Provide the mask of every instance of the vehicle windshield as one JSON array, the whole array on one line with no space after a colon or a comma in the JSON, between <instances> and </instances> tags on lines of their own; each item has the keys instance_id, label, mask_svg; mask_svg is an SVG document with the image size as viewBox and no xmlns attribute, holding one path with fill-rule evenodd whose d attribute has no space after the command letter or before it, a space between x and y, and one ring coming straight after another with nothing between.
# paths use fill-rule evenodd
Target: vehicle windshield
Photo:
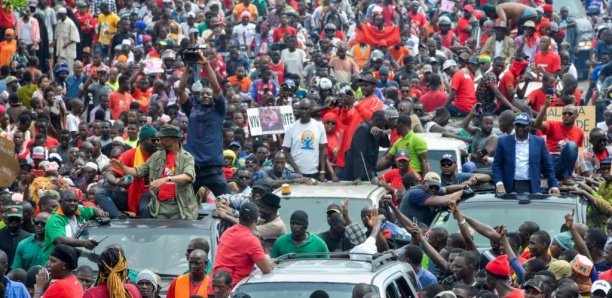
<instances>
[{"instance_id":1,"label":"vehicle windshield","mask_svg":"<svg viewBox=\"0 0 612 298\"><path fill-rule=\"evenodd\" d=\"M272 283L260 283L244 284L238 287L235 292L248 294L253 298L286 298L290 297L295 298L308 298L315 290L324 290L331 298L338 298L351 297L355 284L343 283L331 283L315 282L311 283L295 282L276 282ZM379 292L376 287L372 285L372 289L377 293ZM274 292L270 290L274 288Z\"/></svg>"},{"instance_id":2,"label":"vehicle windshield","mask_svg":"<svg viewBox=\"0 0 612 298\"><path fill-rule=\"evenodd\" d=\"M509 200L486 205L471 203L459 205L462 213L475 219L492 227L502 224L506 225L508 232L516 232L522 223L529 220L536 220L541 230L548 232L550 236L558 234L565 215L572 212L572 205L568 204L549 204L542 202L533 201L529 204L518 204L516 200ZM456 220L445 210L432 225L444 227L450 233L459 232ZM489 240L480 234L475 233L475 242L477 247L482 248L489 248L490 244Z\"/></svg>"},{"instance_id":3,"label":"vehicle windshield","mask_svg":"<svg viewBox=\"0 0 612 298\"><path fill-rule=\"evenodd\" d=\"M440 165L440 161L442 158L442 156L446 154L450 154L455 157L455 160L458 160L458 157L456 156L456 152L452 150L428 150L427 153L427 157L429 162L430 168L430 172L440 173L441 171Z\"/></svg>"},{"instance_id":4,"label":"vehicle windshield","mask_svg":"<svg viewBox=\"0 0 612 298\"><path fill-rule=\"evenodd\" d=\"M303 210L309 215L309 225L307 230L311 233L318 234L329 230L329 226L327 223L327 217L326 213L327 207L331 204L337 204L341 206L343 198L332 197L328 198L298 197L280 197L282 198L279 211L281 218L285 224L288 233L290 232L289 221L292 213L297 210ZM349 198L349 216L351 221L362 226L360 214L362 208L371 205L369 199L353 199Z\"/></svg>"},{"instance_id":5,"label":"vehicle windshield","mask_svg":"<svg viewBox=\"0 0 612 298\"><path fill-rule=\"evenodd\" d=\"M188 270L188 265L184 255L187 244L192 239L198 237L203 237L210 240L209 230L198 230L197 234L191 229L172 229L165 227L160 229L142 228L96 228L85 230L79 238L99 240L104 239L100 245L92 252L100 254L105 247L113 244L117 244L121 246L125 252L129 269L140 271L144 269L149 269L159 274L170 275L180 275ZM98 267L96 263L82 257L79 260L79 265L88 265L97 270Z\"/></svg>"},{"instance_id":6,"label":"vehicle windshield","mask_svg":"<svg viewBox=\"0 0 612 298\"><path fill-rule=\"evenodd\" d=\"M569 16L575 18L587 18L586 13L583 5L581 1L575 0L554 0L553 3L554 11L558 13L559 13L561 9L563 6L567 6L569 9Z\"/></svg>"}]
</instances>

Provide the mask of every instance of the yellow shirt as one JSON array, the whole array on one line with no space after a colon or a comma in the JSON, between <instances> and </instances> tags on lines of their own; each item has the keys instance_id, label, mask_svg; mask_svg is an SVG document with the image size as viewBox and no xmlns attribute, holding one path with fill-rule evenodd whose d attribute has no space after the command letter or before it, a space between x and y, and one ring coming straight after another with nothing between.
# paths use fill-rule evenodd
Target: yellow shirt
<instances>
[{"instance_id":1,"label":"yellow shirt","mask_svg":"<svg viewBox=\"0 0 612 298\"><path fill-rule=\"evenodd\" d=\"M99 14L98 19L98 26L99 42L100 44L110 46L112 38L117 31L117 25L120 19L115 13L110 13L109 15Z\"/></svg>"}]
</instances>

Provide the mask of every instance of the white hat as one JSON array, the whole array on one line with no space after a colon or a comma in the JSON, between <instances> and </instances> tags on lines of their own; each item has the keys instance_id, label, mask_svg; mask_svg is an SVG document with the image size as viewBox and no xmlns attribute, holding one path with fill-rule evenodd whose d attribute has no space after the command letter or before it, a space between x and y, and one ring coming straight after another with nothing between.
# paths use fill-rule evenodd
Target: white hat
<instances>
[{"instance_id":1,"label":"white hat","mask_svg":"<svg viewBox=\"0 0 612 298\"><path fill-rule=\"evenodd\" d=\"M92 162L87 162L84 166L83 168L90 168L95 170L96 172L98 169L98 167L96 163Z\"/></svg>"},{"instance_id":2,"label":"white hat","mask_svg":"<svg viewBox=\"0 0 612 298\"><path fill-rule=\"evenodd\" d=\"M443 70L445 70L450 67L452 66L456 66L457 65L455 61L453 60L446 60L443 64Z\"/></svg>"},{"instance_id":3,"label":"white hat","mask_svg":"<svg viewBox=\"0 0 612 298\"><path fill-rule=\"evenodd\" d=\"M61 7L60 8L59 7L57 11L58 15L60 13L66 14L67 13L67 9L65 7Z\"/></svg>"},{"instance_id":4,"label":"white hat","mask_svg":"<svg viewBox=\"0 0 612 298\"><path fill-rule=\"evenodd\" d=\"M599 290L603 291L606 296L612 287L608 281L602 280L598 280L594 282L593 283L591 287L591 294L595 293L598 289Z\"/></svg>"},{"instance_id":5,"label":"white hat","mask_svg":"<svg viewBox=\"0 0 612 298\"><path fill-rule=\"evenodd\" d=\"M331 80L327 78L321 78L319 82L319 88L323 90L328 90L332 88L333 86L333 84Z\"/></svg>"},{"instance_id":6,"label":"white hat","mask_svg":"<svg viewBox=\"0 0 612 298\"><path fill-rule=\"evenodd\" d=\"M116 142L120 142L122 145L124 142L124 141L122 137L118 136L112 139L114 140L111 141Z\"/></svg>"}]
</instances>

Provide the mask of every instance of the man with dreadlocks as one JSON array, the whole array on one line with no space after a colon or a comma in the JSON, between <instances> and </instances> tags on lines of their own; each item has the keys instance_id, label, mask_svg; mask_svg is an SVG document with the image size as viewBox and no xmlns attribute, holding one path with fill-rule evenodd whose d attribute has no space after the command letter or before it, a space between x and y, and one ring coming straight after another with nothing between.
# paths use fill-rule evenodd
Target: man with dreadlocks
<instances>
[{"instance_id":1,"label":"man with dreadlocks","mask_svg":"<svg viewBox=\"0 0 612 298\"><path fill-rule=\"evenodd\" d=\"M190 254L188 259L189 273L180 276L172 281L168 289L167 298L188 298L197 295L206 298L208 297L207 293L208 281L209 277L204 273L208 263L207 253L203 250L199 249L195 249Z\"/></svg>"},{"instance_id":2,"label":"man with dreadlocks","mask_svg":"<svg viewBox=\"0 0 612 298\"><path fill-rule=\"evenodd\" d=\"M110 245L100 255L98 263L98 275L96 285L85 292L82 298L134 298L141 297L139 292L135 285L131 284L124 284L124 282L128 273L127 261L123 249L117 245Z\"/></svg>"}]
</instances>

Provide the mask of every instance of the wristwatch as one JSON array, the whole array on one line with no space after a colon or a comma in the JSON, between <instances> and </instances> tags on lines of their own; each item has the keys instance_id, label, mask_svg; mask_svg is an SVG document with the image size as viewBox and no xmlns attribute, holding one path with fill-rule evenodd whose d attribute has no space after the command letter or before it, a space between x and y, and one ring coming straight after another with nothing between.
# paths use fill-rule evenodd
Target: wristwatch
<instances>
[{"instance_id":1,"label":"wristwatch","mask_svg":"<svg viewBox=\"0 0 612 298\"><path fill-rule=\"evenodd\" d=\"M167 182L172 182L172 179L170 175L168 178L167 176Z\"/></svg>"}]
</instances>

